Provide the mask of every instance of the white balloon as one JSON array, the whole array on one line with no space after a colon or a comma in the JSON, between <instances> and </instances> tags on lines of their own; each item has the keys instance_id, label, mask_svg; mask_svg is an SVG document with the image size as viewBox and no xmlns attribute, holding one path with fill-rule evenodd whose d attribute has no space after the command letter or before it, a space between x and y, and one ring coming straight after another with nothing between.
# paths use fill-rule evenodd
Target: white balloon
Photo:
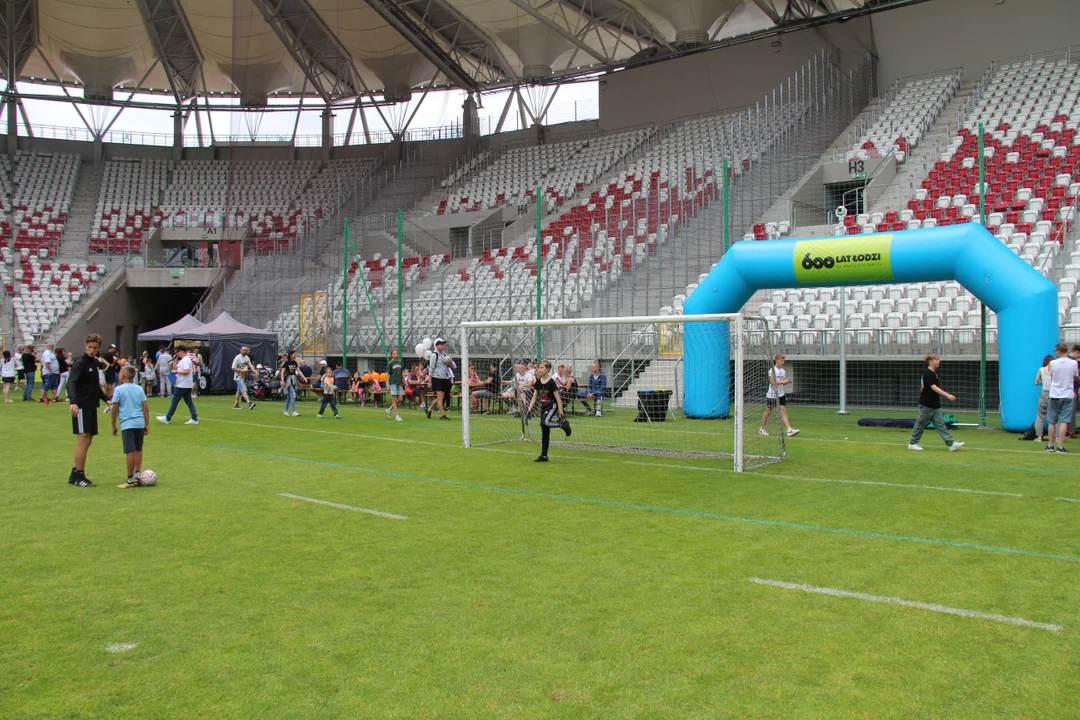
<instances>
[{"instance_id":1,"label":"white balloon","mask_svg":"<svg viewBox=\"0 0 1080 720\"><path fill-rule=\"evenodd\" d=\"M425 349L425 350L430 349L433 345L433 340L429 337L428 337L423 340L423 345Z\"/></svg>"},{"instance_id":2,"label":"white balloon","mask_svg":"<svg viewBox=\"0 0 1080 720\"><path fill-rule=\"evenodd\" d=\"M429 360L432 354L430 350L429 349L425 349L423 353L423 357L425 360Z\"/></svg>"},{"instance_id":3,"label":"white balloon","mask_svg":"<svg viewBox=\"0 0 1080 720\"><path fill-rule=\"evenodd\" d=\"M415 352L418 357L422 357L424 353L425 349L423 343L418 343L415 347Z\"/></svg>"}]
</instances>

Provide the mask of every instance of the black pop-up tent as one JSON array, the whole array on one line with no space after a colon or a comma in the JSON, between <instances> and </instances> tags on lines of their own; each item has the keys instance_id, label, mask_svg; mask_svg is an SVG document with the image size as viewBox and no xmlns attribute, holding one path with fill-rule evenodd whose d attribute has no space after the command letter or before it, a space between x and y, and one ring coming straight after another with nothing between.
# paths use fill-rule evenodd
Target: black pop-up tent
<instances>
[{"instance_id":1,"label":"black pop-up tent","mask_svg":"<svg viewBox=\"0 0 1080 720\"><path fill-rule=\"evenodd\" d=\"M196 331L205 325L189 314L171 324L161 328L139 334L138 338L139 342L162 342L171 343L174 338L187 338L192 331Z\"/></svg>"},{"instance_id":2,"label":"black pop-up tent","mask_svg":"<svg viewBox=\"0 0 1080 720\"><path fill-rule=\"evenodd\" d=\"M193 330L174 334L175 338L197 341L204 341L209 347L209 363L213 390L236 390L231 367L232 360L243 345L251 349L250 357L253 363L275 368L277 356L277 335L273 332L252 327L239 322L227 313L223 312L212 321Z\"/></svg>"}]
</instances>

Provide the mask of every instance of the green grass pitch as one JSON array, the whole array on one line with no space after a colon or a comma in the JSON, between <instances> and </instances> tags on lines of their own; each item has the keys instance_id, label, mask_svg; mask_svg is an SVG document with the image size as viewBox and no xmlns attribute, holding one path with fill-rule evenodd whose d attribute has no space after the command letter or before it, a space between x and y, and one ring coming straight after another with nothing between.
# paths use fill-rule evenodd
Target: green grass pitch
<instances>
[{"instance_id":1,"label":"green grass pitch","mask_svg":"<svg viewBox=\"0 0 1080 720\"><path fill-rule=\"evenodd\" d=\"M701 717L1076 718L1080 699L1080 454L1051 455L1002 431L957 430L968 446L952 454L929 432L921 454L906 450L907 430L863 429L824 410L790 409L801 435L788 442L788 461L736 476L728 460L679 459L553 448L548 465L534 464L536 445L517 443L463 450L459 423L431 422L412 410L397 424L376 409L344 406L343 420L315 419L313 402L300 403L301 418L282 418L280 403L261 403L254 412L236 411L222 398L199 398L201 426L152 424L144 465L160 474L158 487L124 490L120 440L104 434L95 441L86 474L100 486L81 490L66 484L73 441L65 406L4 405L0 525L0 718L696 718ZM943 606L983 614L975 617L754 583L753 578ZM292 498L285 494L402 516L400 520ZM986 616L1019 618L1046 626L1011 625Z\"/></svg>"}]
</instances>

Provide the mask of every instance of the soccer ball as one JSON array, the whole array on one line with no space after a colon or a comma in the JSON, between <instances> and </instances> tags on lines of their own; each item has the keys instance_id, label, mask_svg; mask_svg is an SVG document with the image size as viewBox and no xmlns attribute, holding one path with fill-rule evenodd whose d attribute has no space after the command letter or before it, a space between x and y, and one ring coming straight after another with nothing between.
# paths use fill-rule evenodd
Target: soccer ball
<instances>
[{"instance_id":1,"label":"soccer ball","mask_svg":"<svg viewBox=\"0 0 1080 720\"><path fill-rule=\"evenodd\" d=\"M152 486L156 484L157 480L157 474L151 470L145 470L140 473L137 478L140 486Z\"/></svg>"}]
</instances>

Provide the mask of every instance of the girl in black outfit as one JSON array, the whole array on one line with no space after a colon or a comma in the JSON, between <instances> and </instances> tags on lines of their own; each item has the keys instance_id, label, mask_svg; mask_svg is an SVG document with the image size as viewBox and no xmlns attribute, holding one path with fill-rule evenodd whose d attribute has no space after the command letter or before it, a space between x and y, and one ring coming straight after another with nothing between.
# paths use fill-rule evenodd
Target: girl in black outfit
<instances>
[{"instance_id":1,"label":"girl in black outfit","mask_svg":"<svg viewBox=\"0 0 1080 720\"><path fill-rule=\"evenodd\" d=\"M551 374L551 362L543 359L537 367L537 377L533 386L533 396L528 408L528 413L531 417L532 411L538 401L541 405L540 417L542 441L541 455L534 462L547 462L551 427L560 427L568 438L571 434L571 428L565 417L559 388Z\"/></svg>"}]
</instances>

